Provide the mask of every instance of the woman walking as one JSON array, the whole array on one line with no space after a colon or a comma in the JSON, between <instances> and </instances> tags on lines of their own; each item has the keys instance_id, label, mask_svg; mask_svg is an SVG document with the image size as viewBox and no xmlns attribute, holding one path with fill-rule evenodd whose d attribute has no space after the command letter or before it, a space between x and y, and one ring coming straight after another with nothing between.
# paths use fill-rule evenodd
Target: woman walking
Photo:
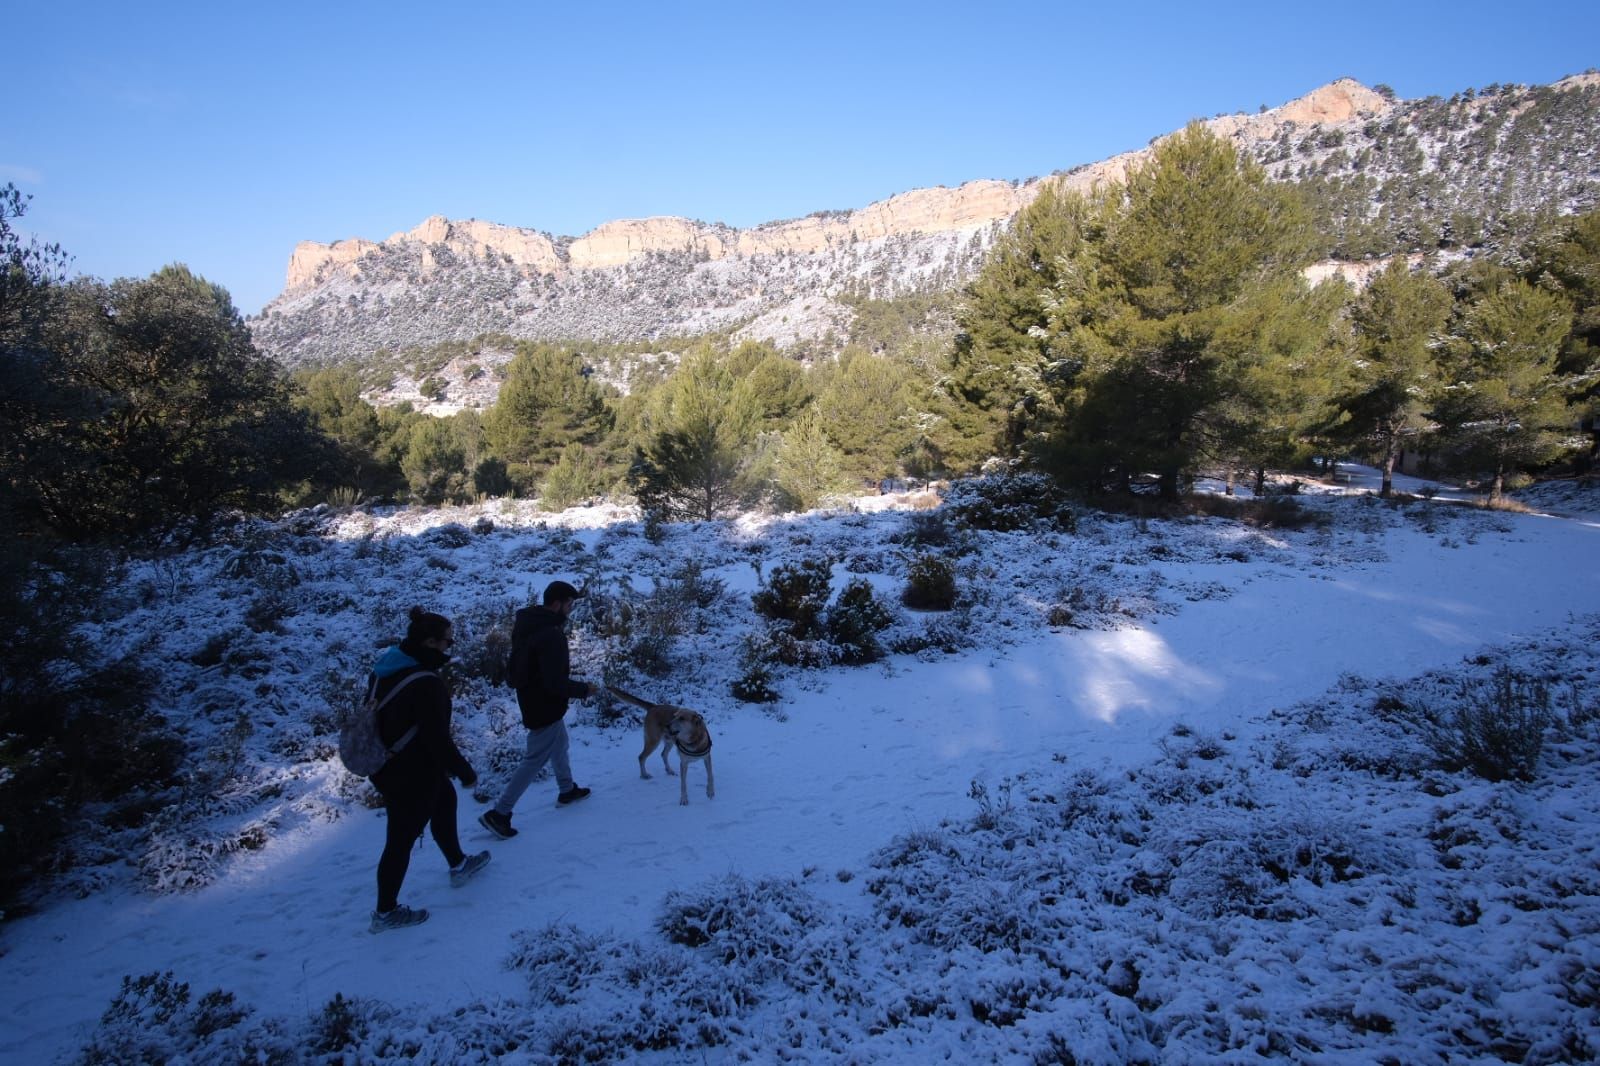
<instances>
[{"instance_id":1,"label":"woman walking","mask_svg":"<svg viewBox=\"0 0 1600 1066\"><path fill-rule=\"evenodd\" d=\"M427 827L449 866L451 886L459 888L491 860L488 850L467 856L460 846L456 822L457 799L452 776L469 788L476 782L476 773L457 748L450 734L452 708L449 687L439 672L448 662L453 639L451 622L443 616L413 606L406 638L383 653L373 671L380 738L393 755L370 779L386 802L388 835L377 869L377 906L371 917L370 931L374 933L421 923L429 917L428 910L400 905L397 898L408 868L412 846Z\"/></svg>"}]
</instances>

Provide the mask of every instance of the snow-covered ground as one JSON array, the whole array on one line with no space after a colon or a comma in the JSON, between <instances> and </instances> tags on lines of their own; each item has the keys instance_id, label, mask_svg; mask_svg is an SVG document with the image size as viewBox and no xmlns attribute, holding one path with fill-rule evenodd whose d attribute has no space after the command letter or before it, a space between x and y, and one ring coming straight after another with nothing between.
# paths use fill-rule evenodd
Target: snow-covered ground
<instances>
[{"instance_id":1,"label":"snow-covered ground","mask_svg":"<svg viewBox=\"0 0 1600 1066\"><path fill-rule=\"evenodd\" d=\"M151 838L102 836L127 862L83 865L39 912L0 926L0 1059L22 1063L86 1056L92 1061L320 1060L344 1050L359 1061L1221 1062L1272 1056L1303 1062L1588 1061L1600 1048L1600 507L1574 493L1552 515L1488 512L1439 499L1392 504L1358 494L1376 475L1362 469L1331 493L1308 485L1300 506L1325 520L1286 530L1211 518L1166 521L1082 514L1075 531L961 532L928 549L937 519L895 509L672 527L654 544L629 511L599 507L551 516L511 502L460 510L303 514L238 528L221 544L128 572L95 639L163 664L158 704L217 771L214 795L174 810ZM455 890L430 839L419 843L401 900L433 912L424 926L373 936L366 931L384 817L332 756L328 707L351 689L415 602L457 619L456 730L482 779L460 809L464 844L494 853L484 874ZM517 839L493 840L474 821L514 766L522 737L510 691L484 677L513 610L558 576L596 593L573 627L575 673L704 712L715 737L716 798L693 766L687 808L672 777L638 778L639 733L620 708L575 705L572 762L591 799L557 809L551 780L537 782L516 808ZM762 627L749 596L782 563L827 558L835 593L860 576L898 611L884 643L907 650L866 666L780 671L776 705L741 704L730 695L746 637ZM1533 782L1495 782L1434 767L1424 723L1476 697L1504 667L1548 683L1557 712ZM955 560L960 600L951 613L899 609L908 559L927 549ZM124 978L167 972L190 987L187 1003L157 980L124 988Z\"/></svg>"}]
</instances>

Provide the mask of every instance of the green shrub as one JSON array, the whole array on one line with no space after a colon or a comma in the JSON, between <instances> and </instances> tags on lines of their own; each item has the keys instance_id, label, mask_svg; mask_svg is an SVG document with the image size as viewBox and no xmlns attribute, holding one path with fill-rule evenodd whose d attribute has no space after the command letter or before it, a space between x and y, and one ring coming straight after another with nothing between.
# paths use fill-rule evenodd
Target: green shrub
<instances>
[{"instance_id":1,"label":"green shrub","mask_svg":"<svg viewBox=\"0 0 1600 1066\"><path fill-rule=\"evenodd\" d=\"M475 493L490 497L505 498L511 496L515 488L510 476L508 466L501 458L489 457L477 462L472 471L472 484Z\"/></svg>"},{"instance_id":2,"label":"green shrub","mask_svg":"<svg viewBox=\"0 0 1600 1066\"><path fill-rule=\"evenodd\" d=\"M121 829L142 824L154 805L151 797L170 785L186 751L165 720L146 706L153 679L137 660L98 660L97 649L75 636L74 626L87 616L104 586L104 560L80 552L48 559L29 557L26 545L0 558L0 628L9 635L9 661L0 675L0 817L7 861L0 865L0 909L30 892L42 878L63 868L67 827L87 803L108 804L97 825Z\"/></svg>"},{"instance_id":3,"label":"green shrub","mask_svg":"<svg viewBox=\"0 0 1600 1066\"><path fill-rule=\"evenodd\" d=\"M831 563L826 560L804 560L798 563L781 565L774 570L764 587L752 595L752 603L757 612L771 621L787 623L787 634L798 640L810 640L822 635L821 618L831 592Z\"/></svg>"},{"instance_id":4,"label":"green shrub","mask_svg":"<svg viewBox=\"0 0 1600 1066\"><path fill-rule=\"evenodd\" d=\"M835 647L839 661L849 665L857 665L880 660L884 653L876 634L894 623L893 615L876 597L870 583L858 578L851 581L840 594L837 601L826 613L825 628L829 640Z\"/></svg>"},{"instance_id":5,"label":"green shrub","mask_svg":"<svg viewBox=\"0 0 1600 1066\"><path fill-rule=\"evenodd\" d=\"M963 480L953 483L945 498L945 508L961 524L973 529L1005 532L1028 528L1041 524L1070 533L1076 529L1075 517L1064 495L1054 481L1045 475L1026 472L1008 472Z\"/></svg>"},{"instance_id":6,"label":"green shrub","mask_svg":"<svg viewBox=\"0 0 1600 1066\"><path fill-rule=\"evenodd\" d=\"M907 573L907 583L901 594L901 602L907 607L926 610L949 610L954 604L956 592L954 566L946 560L931 554L922 554L911 561Z\"/></svg>"},{"instance_id":7,"label":"green shrub","mask_svg":"<svg viewBox=\"0 0 1600 1066\"><path fill-rule=\"evenodd\" d=\"M753 657L748 660L743 673L730 686L731 695L743 702L760 704L777 702L781 696L772 684L774 671L760 658Z\"/></svg>"},{"instance_id":8,"label":"green shrub","mask_svg":"<svg viewBox=\"0 0 1600 1066\"><path fill-rule=\"evenodd\" d=\"M1458 704L1448 712L1432 715L1427 735L1428 742L1443 768L1450 770L1467 770L1490 781L1533 780L1543 745L1545 730L1553 721L1549 688L1545 681L1522 677L1503 667L1485 685L1462 684Z\"/></svg>"},{"instance_id":9,"label":"green shrub","mask_svg":"<svg viewBox=\"0 0 1600 1066\"><path fill-rule=\"evenodd\" d=\"M547 511L561 511L590 499L604 495L612 479L599 456L580 444L572 443L566 447L550 470L540 490L540 506Z\"/></svg>"},{"instance_id":10,"label":"green shrub","mask_svg":"<svg viewBox=\"0 0 1600 1066\"><path fill-rule=\"evenodd\" d=\"M918 511L909 516L901 541L908 546L957 549L961 538L951 527L950 514L943 510Z\"/></svg>"}]
</instances>

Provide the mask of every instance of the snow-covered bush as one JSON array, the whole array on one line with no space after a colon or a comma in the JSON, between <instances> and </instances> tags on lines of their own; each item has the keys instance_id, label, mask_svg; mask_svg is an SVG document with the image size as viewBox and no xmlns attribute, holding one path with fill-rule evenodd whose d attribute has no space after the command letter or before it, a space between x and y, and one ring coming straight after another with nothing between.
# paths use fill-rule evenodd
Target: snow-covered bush
<instances>
[{"instance_id":1,"label":"snow-covered bush","mask_svg":"<svg viewBox=\"0 0 1600 1066\"><path fill-rule=\"evenodd\" d=\"M504 685L510 645L510 634L516 607L509 601L486 601L477 603L452 618L454 643L452 649L452 669L455 675L463 679L480 679L492 686Z\"/></svg>"},{"instance_id":2,"label":"snow-covered bush","mask_svg":"<svg viewBox=\"0 0 1600 1066\"><path fill-rule=\"evenodd\" d=\"M188 984L177 981L171 971L123 977L121 989L100 1020L99 1028L74 1060L80 1066L122 1066L127 1063L187 1062L252 1062L286 1064L302 1061L298 1043L280 1022L255 1020L251 1009L238 1003L233 994L216 988L194 1000Z\"/></svg>"},{"instance_id":3,"label":"snow-covered bush","mask_svg":"<svg viewBox=\"0 0 1600 1066\"><path fill-rule=\"evenodd\" d=\"M758 613L772 622L785 623L782 630L796 640L810 640L822 635L821 616L827 605L831 590L831 566L827 559L806 559L799 562L777 566L763 586L752 597L752 604Z\"/></svg>"},{"instance_id":4,"label":"snow-covered bush","mask_svg":"<svg viewBox=\"0 0 1600 1066\"><path fill-rule=\"evenodd\" d=\"M882 659L884 652L878 634L893 624L895 616L876 598L871 583L859 578L849 582L825 613L823 625L837 661L847 665L858 665Z\"/></svg>"},{"instance_id":5,"label":"snow-covered bush","mask_svg":"<svg viewBox=\"0 0 1600 1066\"><path fill-rule=\"evenodd\" d=\"M781 697L773 684L775 675L769 663L773 661L773 653L768 641L755 637L748 637L741 651L741 673L731 684L730 691L735 698L747 703L774 703Z\"/></svg>"},{"instance_id":6,"label":"snow-covered bush","mask_svg":"<svg viewBox=\"0 0 1600 1066\"><path fill-rule=\"evenodd\" d=\"M825 912L810 892L793 880L773 878L750 881L736 874L686 890L672 890L665 898L655 927L671 942L703 950L723 965L740 965L751 978L762 979L778 975L789 961L790 952L806 931L825 921Z\"/></svg>"},{"instance_id":7,"label":"snow-covered bush","mask_svg":"<svg viewBox=\"0 0 1600 1066\"><path fill-rule=\"evenodd\" d=\"M1002 472L953 482L945 496L944 507L957 522L970 529L1004 532L1028 528L1041 524L1066 532L1076 529L1076 518L1064 494L1052 479L1043 474L1028 472Z\"/></svg>"},{"instance_id":8,"label":"snow-covered bush","mask_svg":"<svg viewBox=\"0 0 1600 1066\"><path fill-rule=\"evenodd\" d=\"M1534 778L1546 731L1554 721L1548 684L1541 679L1520 677L1504 669L1486 683L1470 681L1462 683L1453 708L1431 712L1427 739L1444 768L1452 770L1466 769L1490 781L1517 780L1528 781Z\"/></svg>"},{"instance_id":9,"label":"snow-covered bush","mask_svg":"<svg viewBox=\"0 0 1600 1066\"><path fill-rule=\"evenodd\" d=\"M955 571L953 565L942 557L928 553L916 556L907 567L906 584L901 594L901 602L907 607L923 610L948 610L954 605L956 590Z\"/></svg>"}]
</instances>

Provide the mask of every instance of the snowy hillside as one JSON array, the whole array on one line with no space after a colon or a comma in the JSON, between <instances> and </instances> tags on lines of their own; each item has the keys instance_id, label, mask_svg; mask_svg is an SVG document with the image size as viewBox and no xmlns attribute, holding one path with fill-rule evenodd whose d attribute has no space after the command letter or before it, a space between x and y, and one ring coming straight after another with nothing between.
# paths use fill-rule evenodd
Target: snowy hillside
<instances>
[{"instance_id":1,"label":"snowy hillside","mask_svg":"<svg viewBox=\"0 0 1600 1066\"><path fill-rule=\"evenodd\" d=\"M184 557L130 566L93 636L111 651L133 650L161 671L158 704L190 746L194 776L150 834L86 824L58 894L0 927L0 1061L848 1062L1591 1061L1600 1051L1600 507L1581 494L1550 501L1551 514L1497 514L1441 498L1390 503L1361 494L1361 477L1245 516L1159 520L1089 513L1002 533L872 498L848 512L669 527L653 542L632 511L604 506L550 515L510 500L457 510L304 511L277 522L243 523ZM460 805L464 845L494 853L483 875L453 890L431 839L419 843L400 899L433 912L425 926L367 933L384 814L334 757L330 708L347 699L415 602L456 619L456 734L481 779ZM510 690L496 684L512 612L555 577L590 589L571 627L575 674L704 712L715 738L716 798L693 766L687 808L672 777L638 778L639 729L625 704L574 705L572 764L591 799L557 809L551 780L536 782L514 812L521 836L502 843L475 824L516 763L524 735ZM772 666L775 704L739 703L729 690L764 644L751 593L803 560L827 563L835 596L859 578L894 615L868 665ZM1440 766L1438 738L1456 710L1494 700L1497 685L1546 694L1551 714L1532 781L1496 781ZM953 566L958 599L948 612L900 606L912 560L930 554Z\"/></svg>"},{"instance_id":2,"label":"snowy hillside","mask_svg":"<svg viewBox=\"0 0 1600 1066\"><path fill-rule=\"evenodd\" d=\"M788 309L853 294L878 299L958 290L977 273L985 254L1030 193L1006 208L938 222L903 219L885 231L874 223L884 204L768 226L817 230L807 240L718 258L693 237L632 251L626 261L584 267L570 258L571 239L520 231L551 246L548 261L537 267L475 244L446 245L430 223L379 243L352 240L350 258L303 277L292 258L287 288L249 322L257 345L287 366L363 361L382 349L398 352L495 333L557 342L647 340L753 327L784 345L846 335L834 315L794 316ZM1334 263L1348 268L1396 254L1504 252L1529 236L1547 215L1584 212L1600 201L1600 76L1588 73L1545 86L1497 85L1441 97L1389 102L1353 82L1336 83L1258 115L1219 115L1208 121L1275 178L1304 188ZM1095 181L1118 180L1136 151L1101 161L1063 160L1065 187L1086 191ZM673 219L720 246L739 247L737 231ZM1379 105L1327 110L1324 96L1349 92ZM922 189L892 198L954 196L962 191ZM1132 131L1130 145L1169 131ZM781 330L763 330L761 323L789 315ZM1036 191L1041 179L1027 179L1016 188ZM610 225L649 226L648 220Z\"/></svg>"}]
</instances>

